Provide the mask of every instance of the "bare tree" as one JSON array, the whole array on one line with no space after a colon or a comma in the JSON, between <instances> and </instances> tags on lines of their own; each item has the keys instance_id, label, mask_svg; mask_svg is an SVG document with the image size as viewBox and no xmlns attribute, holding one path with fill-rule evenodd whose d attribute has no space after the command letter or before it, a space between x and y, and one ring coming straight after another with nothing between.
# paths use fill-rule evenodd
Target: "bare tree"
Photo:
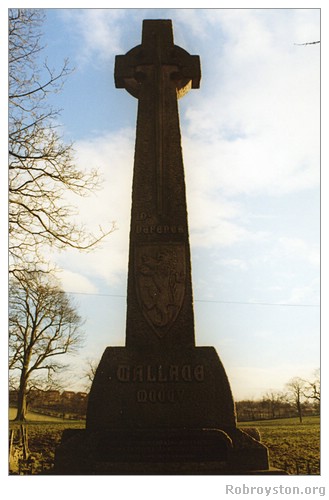
<instances>
[{"instance_id":1,"label":"bare tree","mask_svg":"<svg viewBox=\"0 0 329 500\"><path fill-rule=\"evenodd\" d=\"M305 381L305 385L306 385L304 393L304 396L309 400L313 400L313 402L319 404L320 402L320 369L316 369L314 373L314 379L311 381Z\"/></svg>"},{"instance_id":2,"label":"bare tree","mask_svg":"<svg viewBox=\"0 0 329 500\"><path fill-rule=\"evenodd\" d=\"M263 402L267 407L270 418L276 418L281 415L280 414L280 410L286 401L286 396L281 392L270 390L263 397Z\"/></svg>"},{"instance_id":3,"label":"bare tree","mask_svg":"<svg viewBox=\"0 0 329 500\"><path fill-rule=\"evenodd\" d=\"M66 78L71 71L67 60L57 72L46 63L40 64L40 55L42 51L40 27L43 21L43 11L31 9L9 9L9 226L11 267L25 269L29 261L41 260L40 249L46 245L56 246L61 248L69 246L79 249L88 249L92 247L113 230L114 226L107 230L100 228L98 235L91 234L82 225L78 225L74 220L76 213L72 205L63 203L63 195L69 191L84 197L99 187L99 179L97 171L83 172L74 163L74 152L72 146L63 143L58 131L59 110L54 109L49 105L48 94L59 92Z\"/></svg>"},{"instance_id":4,"label":"bare tree","mask_svg":"<svg viewBox=\"0 0 329 500\"><path fill-rule=\"evenodd\" d=\"M305 381L299 377L296 377L292 379L286 384L286 386L288 390L288 395L290 396L293 403L298 413L300 423L302 423L302 402L304 394L305 386Z\"/></svg>"},{"instance_id":5,"label":"bare tree","mask_svg":"<svg viewBox=\"0 0 329 500\"><path fill-rule=\"evenodd\" d=\"M9 354L10 368L13 372L18 374L18 407L16 420L25 420L27 405L27 397L29 386L37 385L41 373L45 373L50 381L53 375L63 368L63 364L57 359L63 355L74 352L81 346L84 335L81 329L82 321L71 301L51 275L38 272L16 271L11 278L10 284L9 313Z\"/></svg>"},{"instance_id":6,"label":"bare tree","mask_svg":"<svg viewBox=\"0 0 329 500\"><path fill-rule=\"evenodd\" d=\"M94 360L90 359L86 359L86 367L84 371L84 376L87 380L86 390L89 391L91 385L94 379L99 362L99 361Z\"/></svg>"}]
</instances>

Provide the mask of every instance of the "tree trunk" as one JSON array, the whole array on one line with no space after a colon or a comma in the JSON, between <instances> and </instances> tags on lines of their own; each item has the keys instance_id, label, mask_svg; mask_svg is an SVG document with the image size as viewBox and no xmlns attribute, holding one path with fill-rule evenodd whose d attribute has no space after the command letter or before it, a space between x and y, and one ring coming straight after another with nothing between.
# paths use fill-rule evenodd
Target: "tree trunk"
<instances>
[{"instance_id":1,"label":"tree trunk","mask_svg":"<svg viewBox=\"0 0 329 500\"><path fill-rule=\"evenodd\" d=\"M297 403L297 407L299 419L300 423L302 423L302 410L300 401L298 399Z\"/></svg>"},{"instance_id":2,"label":"tree trunk","mask_svg":"<svg viewBox=\"0 0 329 500\"><path fill-rule=\"evenodd\" d=\"M27 386L27 378L24 369L23 369L21 374L20 383L18 391L17 413L17 414L15 418L16 421L25 421L26 419L27 407L27 396L26 392Z\"/></svg>"}]
</instances>

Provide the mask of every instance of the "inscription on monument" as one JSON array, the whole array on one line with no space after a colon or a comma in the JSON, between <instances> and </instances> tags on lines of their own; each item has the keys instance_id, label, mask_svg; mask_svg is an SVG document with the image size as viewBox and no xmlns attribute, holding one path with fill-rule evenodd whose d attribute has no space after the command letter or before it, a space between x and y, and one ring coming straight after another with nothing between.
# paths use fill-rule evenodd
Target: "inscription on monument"
<instances>
[{"instance_id":1,"label":"inscription on monument","mask_svg":"<svg viewBox=\"0 0 329 500\"><path fill-rule=\"evenodd\" d=\"M204 365L200 364L193 365L189 364L178 365L174 364L166 366L160 365L139 365L119 364L116 370L116 381L124 383L132 383L145 384L145 388L137 389L135 395L137 403L159 403L163 404L180 402L184 399L185 393L184 389L174 387L178 383L192 383L197 382L202 383L205 379L205 370ZM153 388L149 388L149 383L153 384Z\"/></svg>"},{"instance_id":2,"label":"inscription on monument","mask_svg":"<svg viewBox=\"0 0 329 500\"><path fill-rule=\"evenodd\" d=\"M184 396L184 390L180 389L181 390L168 389L170 390L159 389L161 390L138 390L136 393L136 399L138 403L173 403L182 401Z\"/></svg>"},{"instance_id":3,"label":"inscription on monument","mask_svg":"<svg viewBox=\"0 0 329 500\"><path fill-rule=\"evenodd\" d=\"M116 372L116 377L119 382L179 382L203 382L205 379L205 373L204 366L200 364L193 366L188 364L180 366L178 365L172 365L164 366L160 365L156 366L150 365L140 365L134 366L126 365L118 365Z\"/></svg>"},{"instance_id":4,"label":"inscription on monument","mask_svg":"<svg viewBox=\"0 0 329 500\"><path fill-rule=\"evenodd\" d=\"M135 226L135 234L161 234L165 235L176 234L184 234L186 231L183 225L179 224L180 225L170 224L161 224L154 222L154 216L150 216L145 212L138 213L136 218L137 222Z\"/></svg>"},{"instance_id":5,"label":"inscription on monument","mask_svg":"<svg viewBox=\"0 0 329 500\"><path fill-rule=\"evenodd\" d=\"M183 226L181 225L175 226L177 225L146 225L136 224L136 234L142 234L140 233L149 234L174 234L178 233L182 234L185 232Z\"/></svg>"}]
</instances>

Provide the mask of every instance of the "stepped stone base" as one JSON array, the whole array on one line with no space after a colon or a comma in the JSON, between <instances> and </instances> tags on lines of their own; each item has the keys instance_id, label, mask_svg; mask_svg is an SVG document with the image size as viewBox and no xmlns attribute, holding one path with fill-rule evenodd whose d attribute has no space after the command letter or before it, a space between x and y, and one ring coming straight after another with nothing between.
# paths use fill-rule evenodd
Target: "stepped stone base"
<instances>
[{"instance_id":1,"label":"stepped stone base","mask_svg":"<svg viewBox=\"0 0 329 500\"><path fill-rule=\"evenodd\" d=\"M61 444L57 450L55 461L55 474L62 475L264 475L270 475L287 474L283 471L268 467L267 448L247 434L238 429L232 430L231 435L224 431L211 429L139 430L129 432L117 430L97 432L93 431L68 429L64 432Z\"/></svg>"}]
</instances>

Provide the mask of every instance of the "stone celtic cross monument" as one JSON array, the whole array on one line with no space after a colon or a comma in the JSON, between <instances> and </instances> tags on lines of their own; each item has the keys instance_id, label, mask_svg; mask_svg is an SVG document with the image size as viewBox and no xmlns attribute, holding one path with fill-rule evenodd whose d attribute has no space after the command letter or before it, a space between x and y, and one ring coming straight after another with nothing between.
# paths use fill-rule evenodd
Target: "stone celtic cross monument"
<instances>
[{"instance_id":1,"label":"stone celtic cross monument","mask_svg":"<svg viewBox=\"0 0 329 500\"><path fill-rule=\"evenodd\" d=\"M132 202L128 282L126 344L128 348L140 350L151 349L166 350L181 346L188 347L194 345L194 334L191 277L183 163L182 158L177 99L192 87L197 89L200 79L200 65L198 56L192 56L173 44L171 21L144 21L142 43L123 56L116 56L115 73L115 83L117 88L124 88L138 100L138 110Z\"/></svg>"},{"instance_id":2,"label":"stone celtic cross monument","mask_svg":"<svg viewBox=\"0 0 329 500\"><path fill-rule=\"evenodd\" d=\"M200 80L200 58L174 45L171 20L146 20L143 24L142 43L124 55L115 57L115 87L125 89L138 100L138 107L132 200L127 302L126 347L107 347L99 364L89 397L86 427L83 431L66 431L57 453L57 473L98 474L248 474L269 473L267 449L257 440L237 428L232 394L224 368L214 347L195 347L190 255L185 188L177 99L193 88L198 88Z\"/></svg>"}]
</instances>

